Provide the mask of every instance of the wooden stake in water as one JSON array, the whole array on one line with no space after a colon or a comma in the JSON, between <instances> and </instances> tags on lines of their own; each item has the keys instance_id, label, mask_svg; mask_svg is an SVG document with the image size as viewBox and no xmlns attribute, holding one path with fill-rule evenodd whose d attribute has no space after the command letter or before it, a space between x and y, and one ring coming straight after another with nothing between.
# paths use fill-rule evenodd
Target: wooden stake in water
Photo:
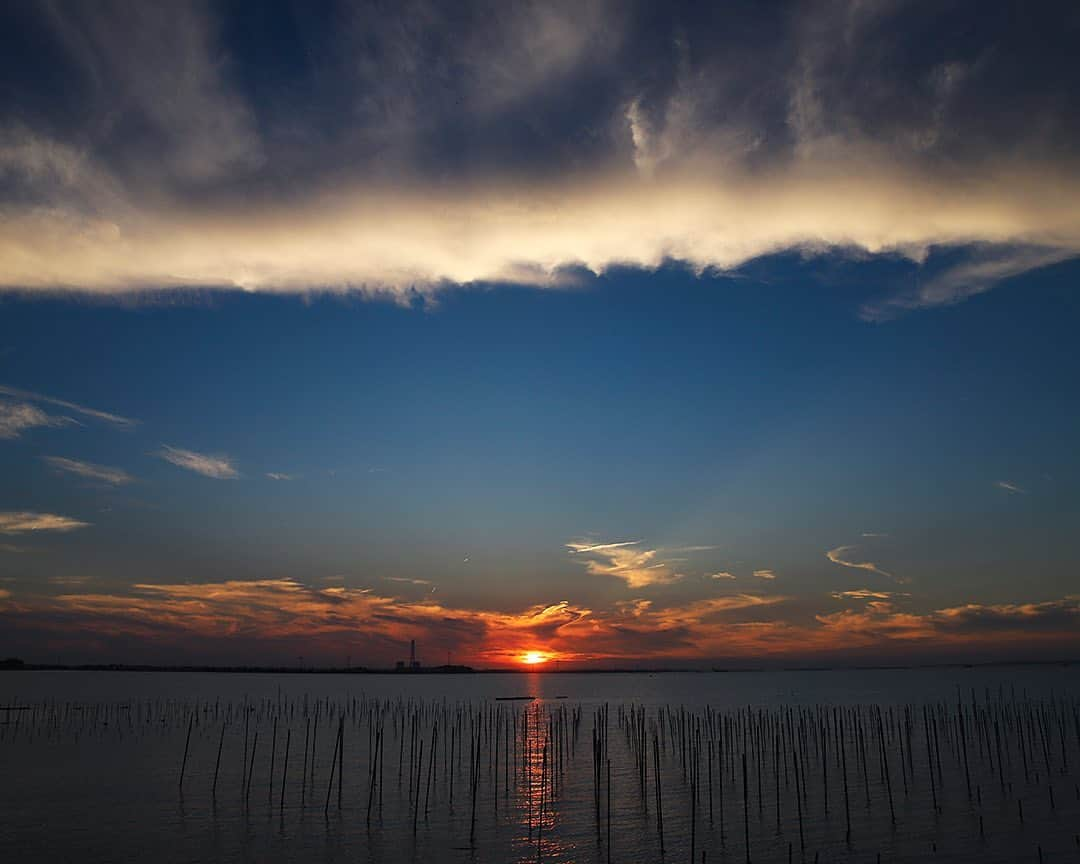
<instances>
[{"instance_id":1,"label":"wooden stake in water","mask_svg":"<svg viewBox=\"0 0 1080 864\"><path fill-rule=\"evenodd\" d=\"M189 718L189 724L186 738L185 747L180 774L179 779L178 787L182 792L182 785L188 756L190 740L194 716L194 712L193 711Z\"/></svg>"},{"instance_id":2,"label":"wooden stake in water","mask_svg":"<svg viewBox=\"0 0 1080 864\"><path fill-rule=\"evenodd\" d=\"M797 748L793 750L793 758L796 786L796 795L800 842L800 850L805 853L804 827L803 822L802 797L799 791L800 781L800 776L799 772L800 766L799 752Z\"/></svg>"},{"instance_id":3,"label":"wooden stake in water","mask_svg":"<svg viewBox=\"0 0 1080 864\"><path fill-rule=\"evenodd\" d=\"M268 781L268 803L272 804L272 797L274 773L275 766L276 748L277 717L275 716L274 720L272 738L270 766L270 773Z\"/></svg>"},{"instance_id":4,"label":"wooden stake in water","mask_svg":"<svg viewBox=\"0 0 1080 864\"><path fill-rule=\"evenodd\" d=\"M257 749L258 732L256 729L252 744L250 764L248 771L244 792L245 796L245 806L249 800L256 751Z\"/></svg>"},{"instance_id":5,"label":"wooden stake in water","mask_svg":"<svg viewBox=\"0 0 1080 864\"><path fill-rule=\"evenodd\" d=\"M654 735L653 742L656 802L657 822L657 828L660 844L661 856L663 856L664 850L663 814L662 801L662 788L658 736Z\"/></svg>"},{"instance_id":6,"label":"wooden stake in water","mask_svg":"<svg viewBox=\"0 0 1080 864\"><path fill-rule=\"evenodd\" d=\"M324 815L328 815L329 806L331 794L333 787L334 776L338 761L338 755L340 742L340 734L335 740L335 748L331 760L331 772L328 785L324 808Z\"/></svg>"},{"instance_id":7,"label":"wooden stake in water","mask_svg":"<svg viewBox=\"0 0 1080 864\"><path fill-rule=\"evenodd\" d=\"M748 818L749 804L749 794L747 780L747 762L745 750L742 753L742 774L743 784L744 814L744 827L745 859L748 864L751 862Z\"/></svg>"},{"instance_id":8,"label":"wooden stake in water","mask_svg":"<svg viewBox=\"0 0 1080 864\"><path fill-rule=\"evenodd\" d=\"M279 810L283 813L286 785L286 781L288 774L288 762L291 737L291 728L287 730L287 737L283 763L283 771L281 787Z\"/></svg>"},{"instance_id":9,"label":"wooden stake in water","mask_svg":"<svg viewBox=\"0 0 1080 864\"><path fill-rule=\"evenodd\" d=\"M611 848L612 842L611 819L611 763L609 758L607 761L607 798L606 803L607 815L607 841L606 845L607 857L607 864L611 864Z\"/></svg>"},{"instance_id":10,"label":"wooden stake in water","mask_svg":"<svg viewBox=\"0 0 1080 864\"><path fill-rule=\"evenodd\" d=\"M305 732L304 752L303 759L301 782L301 807L303 808L306 803L306 786L307 778L308 750L311 721L310 717L306 719Z\"/></svg>"},{"instance_id":11,"label":"wooden stake in water","mask_svg":"<svg viewBox=\"0 0 1080 864\"><path fill-rule=\"evenodd\" d=\"M221 732L219 739L219 745L215 765L214 778L212 788L212 797L216 797L216 788L218 777L225 730L225 724L223 721Z\"/></svg>"}]
</instances>

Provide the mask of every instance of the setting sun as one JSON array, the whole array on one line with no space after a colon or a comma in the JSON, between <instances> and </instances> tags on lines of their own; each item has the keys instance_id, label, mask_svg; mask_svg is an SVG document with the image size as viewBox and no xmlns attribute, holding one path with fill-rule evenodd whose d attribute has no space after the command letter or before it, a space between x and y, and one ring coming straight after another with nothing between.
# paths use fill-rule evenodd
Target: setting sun
<instances>
[{"instance_id":1,"label":"setting sun","mask_svg":"<svg viewBox=\"0 0 1080 864\"><path fill-rule=\"evenodd\" d=\"M550 659L550 655L544 652L538 651L528 651L520 656L521 662L527 665L536 665L545 663Z\"/></svg>"}]
</instances>

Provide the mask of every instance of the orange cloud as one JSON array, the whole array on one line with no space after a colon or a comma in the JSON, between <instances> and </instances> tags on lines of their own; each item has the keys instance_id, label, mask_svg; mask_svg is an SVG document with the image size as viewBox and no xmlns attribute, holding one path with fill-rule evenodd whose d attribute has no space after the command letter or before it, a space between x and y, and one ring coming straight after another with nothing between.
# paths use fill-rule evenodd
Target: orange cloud
<instances>
[{"instance_id":1,"label":"orange cloud","mask_svg":"<svg viewBox=\"0 0 1080 864\"><path fill-rule=\"evenodd\" d=\"M635 588L667 584L681 580L684 576L674 570L672 563L658 558L659 550L640 548L640 541L625 541L610 543L575 542L566 544L571 553L582 557L587 572L594 575L614 577L625 581L628 587Z\"/></svg>"},{"instance_id":2,"label":"orange cloud","mask_svg":"<svg viewBox=\"0 0 1080 864\"><path fill-rule=\"evenodd\" d=\"M567 601L531 606L515 611L450 607L431 599L409 600L345 586L314 588L289 578L168 585L137 584L127 593L70 593L47 597L0 597L0 619L20 628L48 632L71 642L80 632L87 638L172 646L184 654L212 647L224 656L241 645L285 652L337 657L347 651L360 662L379 667L401 656L403 643L415 638L431 662L451 651L456 662L501 666L515 663L525 650L538 651L555 660L605 664L638 661L688 661L712 658L790 658L891 648L978 646L1080 642L1080 598L1039 603L994 605L968 604L920 613L900 609L894 600L875 597L873 592L845 592L844 600L867 600L862 608L821 613L803 622L791 608L791 597L745 593L723 595L663 606L638 597L599 611Z\"/></svg>"}]
</instances>

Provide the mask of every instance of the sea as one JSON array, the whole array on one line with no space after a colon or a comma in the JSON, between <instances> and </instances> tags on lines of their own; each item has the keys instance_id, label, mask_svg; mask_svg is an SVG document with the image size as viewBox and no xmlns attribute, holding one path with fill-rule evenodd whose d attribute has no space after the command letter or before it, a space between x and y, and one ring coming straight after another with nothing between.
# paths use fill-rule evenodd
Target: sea
<instances>
[{"instance_id":1,"label":"sea","mask_svg":"<svg viewBox=\"0 0 1080 864\"><path fill-rule=\"evenodd\" d=\"M0 673L0 861L105 862L278 861L421 862L675 862L1080 861L1080 667L1073 664L966 667L605 673L343 674L84 671L15 671Z\"/></svg>"}]
</instances>

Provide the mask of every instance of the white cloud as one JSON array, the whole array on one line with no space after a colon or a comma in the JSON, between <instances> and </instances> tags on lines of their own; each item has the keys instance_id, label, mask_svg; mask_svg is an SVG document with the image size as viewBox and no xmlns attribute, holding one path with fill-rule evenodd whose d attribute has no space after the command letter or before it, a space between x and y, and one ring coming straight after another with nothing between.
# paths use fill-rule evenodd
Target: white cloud
<instances>
[{"instance_id":1,"label":"white cloud","mask_svg":"<svg viewBox=\"0 0 1080 864\"><path fill-rule=\"evenodd\" d=\"M34 532L56 532L63 533L90 526L89 523L80 521L64 516L53 514L28 511L0 511L0 534L10 535Z\"/></svg>"},{"instance_id":2,"label":"white cloud","mask_svg":"<svg viewBox=\"0 0 1080 864\"><path fill-rule=\"evenodd\" d=\"M277 481L286 481L294 479L294 475L280 472L267 472L265 477Z\"/></svg>"},{"instance_id":3,"label":"white cloud","mask_svg":"<svg viewBox=\"0 0 1080 864\"><path fill-rule=\"evenodd\" d=\"M758 569L753 571L753 576L765 580L775 580L776 576L775 572L771 569Z\"/></svg>"},{"instance_id":4,"label":"white cloud","mask_svg":"<svg viewBox=\"0 0 1080 864\"><path fill-rule=\"evenodd\" d=\"M235 479L240 475L227 456L202 454L197 452L162 444L162 448L154 454L177 466L213 479Z\"/></svg>"},{"instance_id":5,"label":"white cloud","mask_svg":"<svg viewBox=\"0 0 1080 864\"><path fill-rule=\"evenodd\" d=\"M14 211L0 227L0 288L125 293L139 290L202 287L268 291L356 291L405 299L451 284L506 282L544 287L565 285L574 267L598 273L620 264L652 269L673 258L697 270L734 268L754 258L784 250L822 251L831 249L900 254L919 261L933 245L1037 243L1042 251L951 278L947 282L864 309L863 316L876 321L907 309L958 301L972 292L958 286L974 280L985 287L997 279L1080 251L1080 215L1072 204L1080 195L1080 180L1032 171L961 184L883 164L855 163L797 165L762 176L700 166L692 173L645 181L613 171L563 184L504 181L413 190L363 183L282 203L217 202L207 208L126 202L124 206L85 214L71 209L67 197L54 207Z\"/></svg>"},{"instance_id":6,"label":"white cloud","mask_svg":"<svg viewBox=\"0 0 1080 864\"><path fill-rule=\"evenodd\" d=\"M732 580L737 579L735 575L729 572L725 571L720 571L715 573L711 574L710 578L714 580Z\"/></svg>"},{"instance_id":7,"label":"white cloud","mask_svg":"<svg viewBox=\"0 0 1080 864\"><path fill-rule=\"evenodd\" d=\"M167 3L71 3L42 6L41 34L56 37L46 56L58 87L77 92L84 110L72 113L58 99L34 112L0 111L0 174L17 182L0 223L0 290L116 293L204 287L270 291L355 291L406 299L452 284L511 282L541 287L565 284L568 271L684 262L697 271L734 268L754 258L787 250L898 254L919 262L935 247L980 248L976 260L933 276L919 287L865 306L862 316L878 321L909 309L959 302L1000 280L1080 253L1080 182L1068 146L1072 82L1033 67L1017 80L1008 51L970 57L946 40L914 59L904 48L933 19L910 4L779 5L752 29L720 16L686 33L679 15L665 23L624 3L502 4L481 14L464 14L453 4L391 4L377 15L346 9L306 47L321 63L303 105L289 87L253 100L235 71L257 72L236 57L231 32L208 5ZM13 105L32 104L37 90L12 82ZM1032 16L1033 27L1056 27L1054 15Z\"/></svg>"},{"instance_id":8,"label":"white cloud","mask_svg":"<svg viewBox=\"0 0 1080 864\"><path fill-rule=\"evenodd\" d=\"M611 543L592 544L583 542L566 544L569 549L574 553L588 553L599 552L638 545L641 541L623 541Z\"/></svg>"},{"instance_id":9,"label":"white cloud","mask_svg":"<svg viewBox=\"0 0 1080 864\"><path fill-rule=\"evenodd\" d=\"M120 468L98 465L64 457L49 456L43 459L56 470L73 474L88 479L116 486L131 483L135 479L129 474Z\"/></svg>"},{"instance_id":10,"label":"white cloud","mask_svg":"<svg viewBox=\"0 0 1080 864\"><path fill-rule=\"evenodd\" d=\"M999 488L1011 494L1027 494L1027 491L1014 483L1002 480L996 482L995 485Z\"/></svg>"},{"instance_id":11,"label":"white cloud","mask_svg":"<svg viewBox=\"0 0 1080 864\"><path fill-rule=\"evenodd\" d=\"M18 437L26 430L37 427L55 427L64 425L74 422L69 418L50 415L33 405L26 403L0 401L0 439L13 439Z\"/></svg>"},{"instance_id":12,"label":"white cloud","mask_svg":"<svg viewBox=\"0 0 1080 864\"><path fill-rule=\"evenodd\" d=\"M593 543L585 541L578 541L565 544L572 554L581 555L585 560L586 571L591 574L614 577L622 580L631 588L668 584L681 580L684 575L674 570L672 561L658 559L658 549L640 549L640 541L624 541L609 543Z\"/></svg>"},{"instance_id":13,"label":"white cloud","mask_svg":"<svg viewBox=\"0 0 1080 864\"><path fill-rule=\"evenodd\" d=\"M84 406L73 402L7 386L0 384L0 395L4 395L27 402L32 402L48 404L66 409L98 421L104 422L124 428L136 425L137 421L112 413ZM3 247L3 242L0 238L0 251ZM62 418L68 422L74 422L67 418Z\"/></svg>"},{"instance_id":14,"label":"white cloud","mask_svg":"<svg viewBox=\"0 0 1080 864\"><path fill-rule=\"evenodd\" d=\"M1072 258L1080 254L1080 249L1075 246L1065 248L1049 246L1024 247L1016 248L1002 248L986 247L980 250L971 261L949 268L917 287L881 301L865 304L860 311L860 316L867 321L885 321L909 310L954 305L989 290L1000 281Z\"/></svg>"}]
</instances>

